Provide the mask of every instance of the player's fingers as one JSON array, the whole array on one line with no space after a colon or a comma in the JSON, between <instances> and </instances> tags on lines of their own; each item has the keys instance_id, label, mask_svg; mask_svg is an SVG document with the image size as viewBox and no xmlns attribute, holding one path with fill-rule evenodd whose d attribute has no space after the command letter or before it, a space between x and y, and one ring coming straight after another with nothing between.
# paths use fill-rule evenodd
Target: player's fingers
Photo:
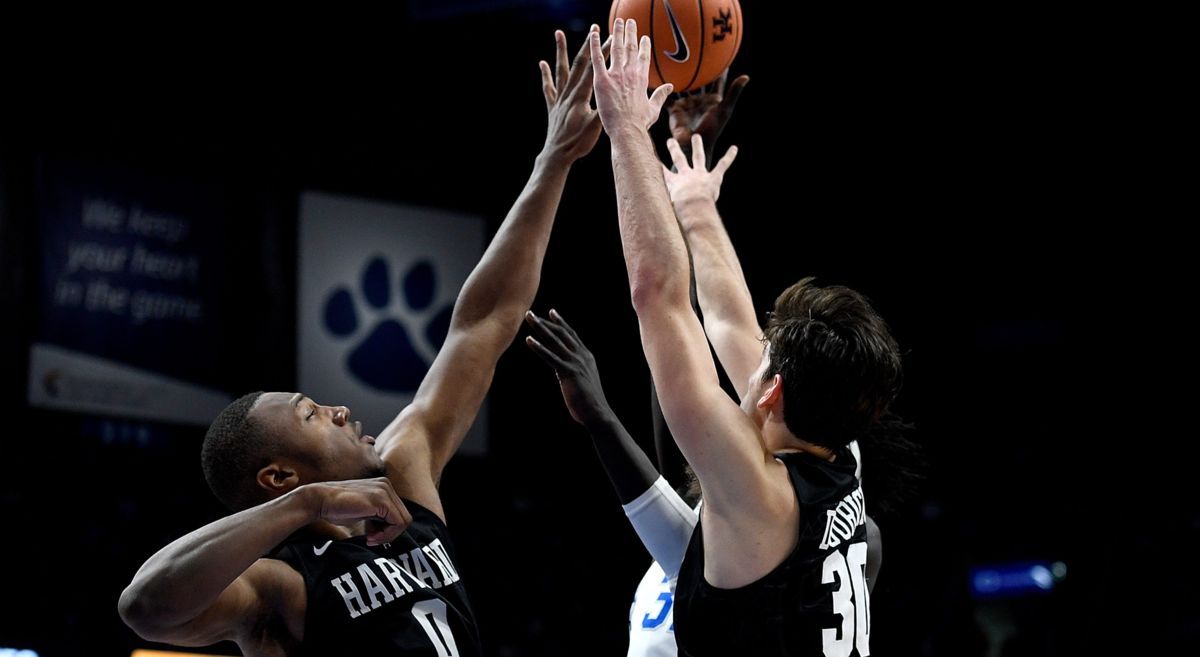
<instances>
[{"instance_id":1,"label":"player's fingers","mask_svg":"<svg viewBox=\"0 0 1200 657\"><path fill-rule=\"evenodd\" d=\"M567 365L561 358L532 336L527 336L525 342L528 347L558 373L566 371Z\"/></svg>"},{"instance_id":2,"label":"player's fingers","mask_svg":"<svg viewBox=\"0 0 1200 657\"><path fill-rule=\"evenodd\" d=\"M606 64L605 57L601 46L599 32L594 32L589 35L588 41L589 49L591 53L591 60L594 76L594 80L599 80L604 73Z\"/></svg>"},{"instance_id":3,"label":"player's fingers","mask_svg":"<svg viewBox=\"0 0 1200 657\"><path fill-rule=\"evenodd\" d=\"M553 324L541 318L531 311L527 311L526 316L526 320L529 324L531 328L538 336L543 344L562 356L566 356L569 352L569 350L554 330Z\"/></svg>"},{"instance_id":4,"label":"player's fingers","mask_svg":"<svg viewBox=\"0 0 1200 657\"><path fill-rule=\"evenodd\" d=\"M723 176L736 158L738 153L738 148L736 145L730 147L724 156L717 163L713 170L713 174L723 177Z\"/></svg>"},{"instance_id":5,"label":"player's fingers","mask_svg":"<svg viewBox=\"0 0 1200 657\"><path fill-rule=\"evenodd\" d=\"M567 80L567 84L573 86L581 83L585 74L590 74L590 67L585 65L590 56L590 38L592 33L599 30L598 25L593 24L590 29L571 64Z\"/></svg>"},{"instance_id":6,"label":"player's fingers","mask_svg":"<svg viewBox=\"0 0 1200 657\"><path fill-rule=\"evenodd\" d=\"M619 71L624 68L627 54L627 47L625 43L625 21L621 18L617 18L613 24L611 34L613 41L613 48L611 54L611 63L610 70Z\"/></svg>"},{"instance_id":7,"label":"player's fingers","mask_svg":"<svg viewBox=\"0 0 1200 657\"><path fill-rule=\"evenodd\" d=\"M572 335L563 324L559 315L552 308L548 321L544 321L543 324L570 352L578 351L579 343L575 336Z\"/></svg>"},{"instance_id":8,"label":"player's fingers","mask_svg":"<svg viewBox=\"0 0 1200 657\"><path fill-rule=\"evenodd\" d=\"M557 91L552 80L550 68L547 62L543 60L539 62L543 86L543 93L548 107L553 105L557 98Z\"/></svg>"},{"instance_id":9,"label":"player's fingers","mask_svg":"<svg viewBox=\"0 0 1200 657\"><path fill-rule=\"evenodd\" d=\"M687 157L683 152L677 140L673 138L667 139L667 148L677 171L681 172L691 168L687 161Z\"/></svg>"},{"instance_id":10,"label":"player's fingers","mask_svg":"<svg viewBox=\"0 0 1200 657\"><path fill-rule=\"evenodd\" d=\"M701 171L707 171L706 155L703 148L703 138L698 132L692 135L692 160L694 168Z\"/></svg>"},{"instance_id":11,"label":"player's fingers","mask_svg":"<svg viewBox=\"0 0 1200 657\"><path fill-rule=\"evenodd\" d=\"M555 81L557 89L562 89L568 80L570 71L568 61L566 38L565 34L560 30L555 30L556 52L556 74Z\"/></svg>"},{"instance_id":12,"label":"player's fingers","mask_svg":"<svg viewBox=\"0 0 1200 657\"><path fill-rule=\"evenodd\" d=\"M673 90L673 85L668 83L659 87L654 91L649 99L650 119L651 124L657 121L663 105Z\"/></svg>"},{"instance_id":13,"label":"player's fingers","mask_svg":"<svg viewBox=\"0 0 1200 657\"><path fill-rule=\"evenodd\" d=\"M582 345L583 343L575 329L569 324L566 321L556 309L550 309L550 317L566 330L577 343Z\"/></svg>"},{"instance_id":14,"label":"player's fingers","mask_svg":"<svg viewBox=\"0 0 1200 657\"><path fill-rule=\"evenodd\" d=\"M638 47L638 57L637 61L639 74L643 74L648 76L648 72L650 67L651 53L651 41L649 36L643 36Z\"/></svg>"},{"instance_id":15,"label":"player's fingers","mask_svg":"<svg viewBox=\"0 0 1200 657\"><path fill-rule=\"evenodd\" d=\"M742 93L750 79L748 75L741 75L733 81L721 102L721 111L727 118L733 111Z\"/></svg>"},{"instance_id":16,"label":"player's fingers","mask_svg":"<svg viewBox=\"0 0 1200 657\"><path fill-rule=\"evenodd\" d=\"M638 53L639 44L637 32L637 24L636 20L631 18L626 21L625 26L624 44L626 51L624 65L629 66L633 64Z\"/></svg>"}]
</instances>

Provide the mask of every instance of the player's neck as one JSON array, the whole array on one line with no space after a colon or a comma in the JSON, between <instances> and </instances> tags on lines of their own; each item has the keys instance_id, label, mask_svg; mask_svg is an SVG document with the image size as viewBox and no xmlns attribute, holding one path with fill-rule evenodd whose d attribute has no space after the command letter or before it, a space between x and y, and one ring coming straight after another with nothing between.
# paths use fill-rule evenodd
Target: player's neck
<instances>
[{"instance_id":1,"label":"player's neck","mask_svg":"<svg viewBox=\"0 0 1200 657\"><path fill-rule=\"evenodd\" d=\"M799 445L799 450L807 452L832 463L836 458L836 453L831 449L810 443L797 439Z\"/></svg>"},{"instance_id":2,"label":"player's neck","mask_svg":"<svg viewBox=\"0 0 1200 657\"><path fill-rule=\"evenodd\" d=\"M836 452L832 449L814 444L795 437L789 434L786 440L778 441L776 448L771 450L773 454L784 453L805 452L827 461L833 462L836 458Z\"/></svg>"}]
</instances>

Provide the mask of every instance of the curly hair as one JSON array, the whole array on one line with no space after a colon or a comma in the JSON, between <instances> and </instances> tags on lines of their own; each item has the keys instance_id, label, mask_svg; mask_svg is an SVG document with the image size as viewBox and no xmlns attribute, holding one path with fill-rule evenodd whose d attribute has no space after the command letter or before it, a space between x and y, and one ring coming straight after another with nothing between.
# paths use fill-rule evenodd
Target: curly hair
<instances>
[{"instance_id":1,"label":"curly hair","mask_svg":"<svg viewBox=\"0 0 1200 657\"><path fill-rule=\"evenodd\" d=\"M264 393L258 390L238 398L221 411L211 424L205 436L201 451L201 462L205 478L214 495L231 511L238 511L255 505L263 501L252 484L257 471L268 464L277 445L261 422L250 416L250 409Z\"/></svg>"}]
</instances>

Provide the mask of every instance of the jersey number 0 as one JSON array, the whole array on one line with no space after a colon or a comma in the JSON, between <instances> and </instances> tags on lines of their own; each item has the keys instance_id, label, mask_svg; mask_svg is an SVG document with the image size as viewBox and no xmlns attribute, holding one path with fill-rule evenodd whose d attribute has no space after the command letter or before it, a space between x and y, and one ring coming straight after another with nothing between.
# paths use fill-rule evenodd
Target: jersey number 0
<instances>
[{"instance_id":1,"label":"jersey number 0","mask_svg":"<svg viewBox=\"0 0 1200 657\"><path fill-rule=\"evenodd\" d=\"M429 637L440 657L460 657L447 620L447 609L445 603L439 599L429 599L412 605L412 613Z\"/></svg>"}]
</instances>

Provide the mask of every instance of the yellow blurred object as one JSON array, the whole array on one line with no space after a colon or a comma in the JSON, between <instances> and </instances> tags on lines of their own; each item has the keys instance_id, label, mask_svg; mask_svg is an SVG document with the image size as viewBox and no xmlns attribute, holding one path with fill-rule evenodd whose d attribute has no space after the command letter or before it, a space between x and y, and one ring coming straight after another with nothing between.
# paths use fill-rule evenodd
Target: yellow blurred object
<instances>
[{"instance_id":1,"label":"yellow blurred object","mask_svg":"<svg viewBox=\"0 0 1200 657\"><path fill-rule=\"evenodd\" d=\"M130 657L227 657L221 656L197 653L168 652L151 650L134 650Z\"/></svg>"}]
</instances>

